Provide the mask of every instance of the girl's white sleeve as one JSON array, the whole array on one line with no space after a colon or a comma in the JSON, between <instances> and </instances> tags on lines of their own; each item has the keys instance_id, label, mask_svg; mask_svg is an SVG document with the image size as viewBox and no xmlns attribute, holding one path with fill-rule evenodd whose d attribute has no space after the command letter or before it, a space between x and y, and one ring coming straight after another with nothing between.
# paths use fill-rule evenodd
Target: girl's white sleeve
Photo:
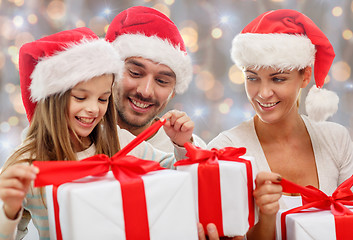
<instances>
[{"instance_id":1,"label":"girl's white sleeve","mask_svg":"<svg viewBox=\"0 0 353 240\"><path fill-rule=\"evenodd\" d=\"M18 215L18 217L14 220L9 219L5 214L4 208L3 207L3 203L4 202L0 201L0 240L14 240L16 235L17 227L22 217L23 212L23 208Z\"/></svg>"}]
</instances>

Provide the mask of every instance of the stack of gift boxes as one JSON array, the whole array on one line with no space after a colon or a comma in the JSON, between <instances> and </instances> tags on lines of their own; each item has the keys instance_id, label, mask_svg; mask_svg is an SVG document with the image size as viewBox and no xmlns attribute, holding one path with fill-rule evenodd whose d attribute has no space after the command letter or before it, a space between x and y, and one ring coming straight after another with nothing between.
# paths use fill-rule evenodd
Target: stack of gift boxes
<instances>
[{"instance_id":1,"label":"stack of gift boxes","mask_svg":"<svg viewBox=\"0 0 353 240\"><path fill-rule=\"evenodd\" d=\"M129 149L124 149L111 158L104 155L98 155L80 161L34 162L41 169L36 181L36 186L50 185L46 190L51 239L122 239L131 240L150 239L154 240L177 239L198 240L197 223L201 222L204 227L209 223L215 223L220 236L243 236L255 222L255 209L253 195L253 173L251 165L252 157L244 157L246 148L202 149L186 143L187 159L179 161L175 164L177 171L164 169L155 162L140 159L127 155ZM343 205L352 203L353 195L350 190L353 180L341 187L345 192L329 198L320 191L320 200L312 196L314 202L324 200L325 204L306 203L300 208L288 212L280 211L277 215L277 239L352 239L353 213ZM284 179L283 188L293 190L292 183ZM144 139L138 136L138 141L127 146L131 149ZM63 176L58 180L55 176L55 172ZM303 194L307 192L306 187L303 192L297 191Z\"/></svg>"}]
</instances>

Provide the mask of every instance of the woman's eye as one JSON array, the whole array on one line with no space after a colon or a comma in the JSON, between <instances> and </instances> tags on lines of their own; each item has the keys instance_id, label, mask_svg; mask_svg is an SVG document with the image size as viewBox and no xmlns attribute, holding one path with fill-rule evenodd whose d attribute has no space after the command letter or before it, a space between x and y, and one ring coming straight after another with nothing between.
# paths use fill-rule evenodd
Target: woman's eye
<instances>
[{"instance_id":1,"label":"woman's eye","mask_svg":"<svg viewBox=\"0 0 353 240\"><path fill-rule=\"evenodd\" d=\"M281 82L286 80L283 78L278 78L276 77L272 79L274 80L272 81L277 82Z\"/></svg>"},{"instance_id":2,"label":"woman's eye","mask_svg":"<svg viewBox=\"0 0 353 240\"><path fill-rule=\"evenodd\" d=\"M246 79L250 81L255 81L257 79L255 77L247 76Z\"/></svg>"},{"instance_id":3,"label":"woman's eye","mask_svg":"<svg viewBox=\"0 0 353 240\"><path fill-rule=\"evenodd\" d=\"M99 98L98 100L101 102L107 102L109 100L107 99L103 99Z\"/></svg>"}]
</instances>

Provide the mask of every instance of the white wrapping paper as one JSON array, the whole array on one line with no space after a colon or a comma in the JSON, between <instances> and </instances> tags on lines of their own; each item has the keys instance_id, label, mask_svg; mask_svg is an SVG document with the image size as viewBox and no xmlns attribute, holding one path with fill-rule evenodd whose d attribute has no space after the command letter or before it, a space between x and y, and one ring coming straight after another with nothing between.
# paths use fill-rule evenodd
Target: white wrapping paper
<instances>
[{"instance_id":1,"label":"white wrapping paper","mask_svg":"<svg viewBox=\"0 0 353 240\"><path fill-rule=\"evenodd\" d=\"M247 176L246 165L242 163L227 161L223 161L219 160L220 177L221 199L222 205L222 209L223 231L225 236L237 236L244 235L249 228L248 218L249 214L248 192L247 183L248 185ZM191 173L194 191L195 205L198 206L198 164L193 164L191 165L187 165L177 166L177 170ZM254 159L251 157L242 157L243 158L249 160ZM198 212L198 207L195 208Z\"/></svg>"},{"instance_id":2,"label":"white wrapping paper","mask_svg":"<svg viewBox=\"0 0 353 240\"><path fill-rule=\"evenodd\" d=\"M61 185L58 190L58 198L60 213L60 220L63 238L68 240L109 239L117 239L125 240L124 221L120 183L116 180L110 171L105 177L88 177L73 183L69 183ZM179 172L171 170L163 170L146 174L142 178L144 182L150 234L150 240L183 239L198 239L197 234L197 229L196 212L193 199L193 194L191 184L191 178L189 174ZM47 193L48 211L51 239L56 239L55 227L52 198L52 188L47 186Z\"/></svg>"},{"instance_id":3,"label":"white wrapping paper","mask_svg":"<svg viewBox=\"0 0 353 240\"><path fill-rule=\"evenodd\" d=\"M313 239L318 240L336 240L335 222L334 217L330 210L316 210L310 211L305 210L303 213L298 213L288 214L286 217L286 222L287 240L309 240ZM285 210L281 210L277 213L276 226L276 239L278 240L282 239L281 232L281 215ZM346 206L352 210L353 208Z\"/></svg>"}]
</instances>

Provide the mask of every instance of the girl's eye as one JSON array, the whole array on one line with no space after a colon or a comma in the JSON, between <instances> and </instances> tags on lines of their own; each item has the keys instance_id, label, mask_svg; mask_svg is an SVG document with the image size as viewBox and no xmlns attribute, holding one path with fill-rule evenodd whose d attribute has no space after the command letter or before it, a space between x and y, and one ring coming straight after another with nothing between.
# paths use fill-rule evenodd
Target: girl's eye
<instances>
[{"instance_id":1,"label":"girl's eye","mask_svg":"<svg viewBox=\"0 0 353 240\"><path fill-rule=\"evenodd\" d=\"M83 97L73 96L74 98L80 101L84 100L86 98Z\"/></svg>"},{"instance_id":2,"label":"girl's eye","mask_svg":"<svg viewBox=\"0 0 353 240\"><path fill-rule=\"evenodd\" d=\"M97 99L101 102L107 102L109 100L107 99L98 98L100 99Z\"/></svg>"}]
</instances>

